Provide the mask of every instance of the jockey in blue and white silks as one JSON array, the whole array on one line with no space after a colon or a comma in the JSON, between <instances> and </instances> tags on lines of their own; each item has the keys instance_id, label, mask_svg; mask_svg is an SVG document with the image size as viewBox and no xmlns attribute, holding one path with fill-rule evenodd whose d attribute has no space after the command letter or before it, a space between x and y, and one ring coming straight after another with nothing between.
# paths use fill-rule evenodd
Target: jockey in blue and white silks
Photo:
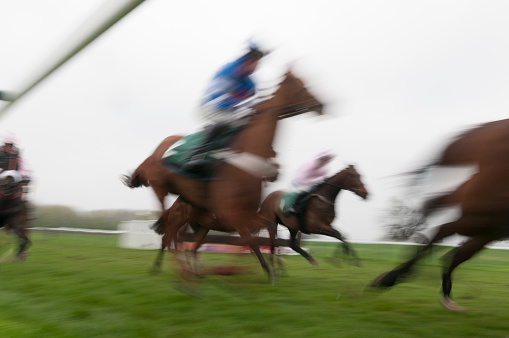
<instances>
[{"instance_id":1,"label":"jockey in blue and white silks","mask_svg":"<svg viewBox=\"0 0 509 338\"><path fill-rule=\"evenodd\" d=\"M244 69L245 56L244 56L226 65L219 70L213 78L206 89L203 101L202 108L205 118L214 120L215 115L232 114L240 107L242 103L254 97L256 93L256 88L253 81Z\"/></svg>"},{"instance_id":2,"label":"jockey in blue and white silks","mask_svg":"<svg viewBox=\"0 0 509 338\"><path fill-rule=\"evenodd\" d=\"M191 170L200 163L208 151L212 150L212 141L222 134L226 131L231 129L245 126L248 122L248 116L253 112L252 108L254 104L256 95L256 87L251 77L264 53L258 49L257 45L251 44L248 52L236 60L223 66L215 75L207 86L201 105L201 112L206 122L206 126L204 130L205 135L203 143L193 151L190 157L190 161L185 167L186 170Z\"/></svg>"},{"instance_id":3,"label":"jockey in blue and white silks","mask_svg":"<svg viewBox=\"0 0 509 338\"><path fill-rule=\"evenodd\" d=\"M218 122L225 122L235 120L238 116L238 112L243 112L241 116L245 115L252 106L256 95L256 87L254 82L251 77L264 53L255 45L251 44L248 52L236 60L221 67L209 83L205 91L201 106L203 117L213 123Z\"/></svg>"}]
</instances>

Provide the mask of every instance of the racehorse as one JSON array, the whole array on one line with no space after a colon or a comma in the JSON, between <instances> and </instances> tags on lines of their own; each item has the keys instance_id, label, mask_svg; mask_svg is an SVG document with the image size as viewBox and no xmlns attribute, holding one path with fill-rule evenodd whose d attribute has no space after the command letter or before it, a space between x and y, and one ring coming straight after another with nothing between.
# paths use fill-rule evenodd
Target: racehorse
<instances>
[{"instance_id":1,"label":"racehorse","mask_svg":"<svg viewBox=\"0 0 509 338\"><path fill-rule=\"evenodd\" d=\"M419 174L425 173L433 165L445 165L478 164L479 171L455 190L425 202L423 209L423 218L441 207L457 204L461 209L461 215L457 220L440 225L428 245L418 249L416 254L409 260L391 271L380 275L369 284L373 287L391 287L412 272L414 264L430 251L433 244L451 235L459 234L470 238L450 252L448 264L444 268L442 276L442 288L440 298L441 304L446 308L453 311L461 311L465 309L451 300L452 278L452 273L457 266L468 260L486 246L489 242L500 240L509 236L509 178L507 174L509 167L509 119L483 124L458 136L454 141L449 144L433 163L413 172Z\"/></svg>"},{"instance_id":2,"label":"racehorse","mask_svg":"<svg viewBox=\"0 0 509 338\"><path fill-rule=\"evenodd\" d=\"M258 214L265 220L267 224L276 227L281 224L288 228L290 233L290 247L301 255L314 265L318 264L312 256L298 245L296 238L299 231L308 234L320 234L335 238L342 242L345 253L350 253L356 258L355 252L349 245L340 232L333 228L331 224L335 217L335 201L338 194L343 190L347 190L351 191L360 197L366 200L368 193L359 174L352 164L324 181L311 190L310 197L303 212L303 225L299 224L298 219L295 214L286 214L280 209L282 197L287 193L281 190L270 193L262 203Z\"/></svg>"},{"instance_id":3,"label":"racehorse","mask_svg":"<svg viewBox=\"0 0 509 338\"><path fill-rule=\"evenodd\" d=\"M18 250L14 259L16 261L20 262L24 260L26 255L26 249L31 243L28 237L28 233L27 226L29 217L26 203L21 197L23 185L26 183L22 180L18 180L12 175L6 171L0 174L0 228L2 228L8 232L13 232L18 238Z\"/></svg>"},{"instance_id":4,"label":"racehorse","mask_svg":"<svg viewBox=\"0 0 509 338\"><path fill-rule=\"evenodd\" d=\"M187 224L194 231L192 251L192 262L189 262L192 268L198 275L198 270L195 268L199 265L197 258L197 250L203 243L207 234L212 230L224 232L230 232L229 229L225 228L217 218L211 213L195 207L187 203L179 196L168 210L166 210L156 222L153 227L156 233L163 235L161 248L155 261L153 271L159 271L164 253L165 249L172 250L172 245L175 250L186 250L180 247L183 241L184 233L187 229ZM273 259L275 251L276 227L268 226L269 237L271 242L271 265L273 265ZM232 236L232 243L241 244L243 241L233 241L237 238Z\"/></svg>"},{"instance_id":5,"label":"racehorse","mask_svg":"<svg viewBox=\"0 0 509 338\"><path fill-rule=\"evenodd\" d=\"M268 159L273 155L272 144L276 131L277 121L310 111L314 111L321 114L323 106L306 88L303 82L289 71L272 97L256 105L255 110L250 122L235 138L229 147L249 160L250 166L241 168L231 163L247 162L238 157L227 160L215 170L214 175L219 179L207 181L189 177L163 168L160 162L161 157L168 148L183 137L181 136L171 136L165 139L152 155L143 162L130 177L126 177L125 182L129 187L151 186L162 202L168 193L180 195L183 200L197 208L213 213L220 221L225 230L232 232L237 232L255 253L265 271L272 277L270 270L256 243L251 234L264 227L263 223L258 220L257 212L261 197L262 179L268 168Z\"/></svg>"},{"instance_id":6,"label":"racehorse","mask_svg":"<svg viewBox=\"0 0 509 338\"><path fill-rule=\"evenodd\" d=\"M161 242L161 247L154 263L152 272L160 272L163 257L166 249L171 251L172 247L178 250L178 247L181 242L178 235L179 231L188 230L184 225L189 225L195 233L194 238L193 257L194 265L197 266L197 250L202 245L205 238L210 230L224 231L215 215L205 211L193 207L187 203L179 196L174 202L170 208L164 211L159 218L151 228L158 234L163 236ZM274 182L278 179L279 169L269 176L263 178L265 182ZM272 234L272 229L268 228L270 239L275 241L276 233ZM274 259L272 254L271 260ZM279 165L275 164L279 168Z\"/></svg>"}]
</instances>

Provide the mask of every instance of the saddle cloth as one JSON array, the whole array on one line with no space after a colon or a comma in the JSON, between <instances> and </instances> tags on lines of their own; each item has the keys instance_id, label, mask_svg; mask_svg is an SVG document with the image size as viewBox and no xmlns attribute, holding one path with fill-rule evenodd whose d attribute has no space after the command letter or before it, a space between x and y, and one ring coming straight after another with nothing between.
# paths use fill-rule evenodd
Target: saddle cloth
<instances>
[{"instance_id":1,"label":"saddle cloth","mask_svg":"<svg viewBox=\"0 0 509 338\"><path fill-rule=\"evenodd\" d=\"M299 193L297 192L288 192L283 195L280 200L279 207L280 211L284 214L288 214L291 207L295 202Z\"/></svg>"},{"instance_id":2,"label":"saddle cloth","mask_svg":"<svg viewBox=\"0 0 509 338\"><path fill-rule=\"evenodd\" d=\"M241 128L232 128L216 136L212 142L210 142L208 148L209 152L203 157L201 165L202 167L211 169L201 173L192 172L192 173L182 170L182 167L190 160L194 150L201 146L205 141L206 137L206 133L203 131L188 135L176 142L166 150L165 154L161 157L161 163L166 167L183 175L205 179L209 179L211 174L210 170L216 167L222 162L214 155L218 149L225 148L234 134L238 132Z\"/></svg>"}]
</instances>

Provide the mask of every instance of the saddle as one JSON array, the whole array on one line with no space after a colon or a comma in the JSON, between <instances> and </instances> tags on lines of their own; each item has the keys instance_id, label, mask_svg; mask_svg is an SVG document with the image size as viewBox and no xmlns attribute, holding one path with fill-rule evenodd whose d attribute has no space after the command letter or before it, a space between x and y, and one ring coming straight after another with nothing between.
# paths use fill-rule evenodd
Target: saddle
<instances>
[{"instance_id":1,"label":"saddle","mask_svg":"<svg viewBox=\"0 0 509 338\"><path fill-rule=\"evenodd\" d=\"M318 189L319 184L317 184L308 191L294 192L289 192L283 195L280 200L279 207L280 210L285 217L287 217L293 214L298 220L299 224L300 231L304 233L308 233L304 223L304 213L306 209L307 203L311 198L313 193Z\"/></svg>"},{"instance_id":2,"label":"saddle","mask_svg":"<svg viewBox=\"0 0 509 338\"><path fill-rule=\"evenodd\" d=\"M170 147L161 158L161 162L163 166L170 170L186 176L203 179L212 179L212 174L213 170L223 163L222 159L221 152L227 148L232 138L241 128L238 127L234 128L230 128L215 136L213 140L209 140L208 131L201 131L184 137ZM187 165L189 161L193 159L193 155L195 155L196 149L206 148L199 164L190 168Z\"/></svg>"}]
</instances>

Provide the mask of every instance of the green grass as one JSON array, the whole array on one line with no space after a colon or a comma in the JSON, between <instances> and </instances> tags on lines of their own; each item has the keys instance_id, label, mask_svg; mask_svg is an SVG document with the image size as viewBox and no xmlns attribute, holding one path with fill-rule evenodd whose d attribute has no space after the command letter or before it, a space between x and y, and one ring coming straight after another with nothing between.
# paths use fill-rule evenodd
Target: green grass
<instances>
[{"instance_id":1,"label":"green grass","mask_svg":"<svg viewBox=\"0 0 509 338\"><path fill-rule=\"evenodd\" d=\"M437 249L433 258L422 262L415 277L389 291L380 293L365 291L365 286L377 275L394 267L410 252L411 248L397 245L355 245L362 260L362 267L351 266L345 261L330 259L335 243L305 243L320 264L319 268L311 266L301 256L286 256L287 275L279 279L276 285L271 285L253 255L200 254L205 265L245 265L253 268L250 274L230 276L210 276L197 282L198 297L192 297L179 291L170 255L166 256L162 273L155 275L148 273L157 252L117 248L115 235L34 234L30 257L22 264L0 264L0 336L5 337L244 337L413 337L503 337L509 335L509 251L487 250L458 268L454 276L453 298L461 305L470 308L466 313L449 313L438 304L437 297L440 287L440 254L446 249Z\"/></svg>"}]
</instances>

